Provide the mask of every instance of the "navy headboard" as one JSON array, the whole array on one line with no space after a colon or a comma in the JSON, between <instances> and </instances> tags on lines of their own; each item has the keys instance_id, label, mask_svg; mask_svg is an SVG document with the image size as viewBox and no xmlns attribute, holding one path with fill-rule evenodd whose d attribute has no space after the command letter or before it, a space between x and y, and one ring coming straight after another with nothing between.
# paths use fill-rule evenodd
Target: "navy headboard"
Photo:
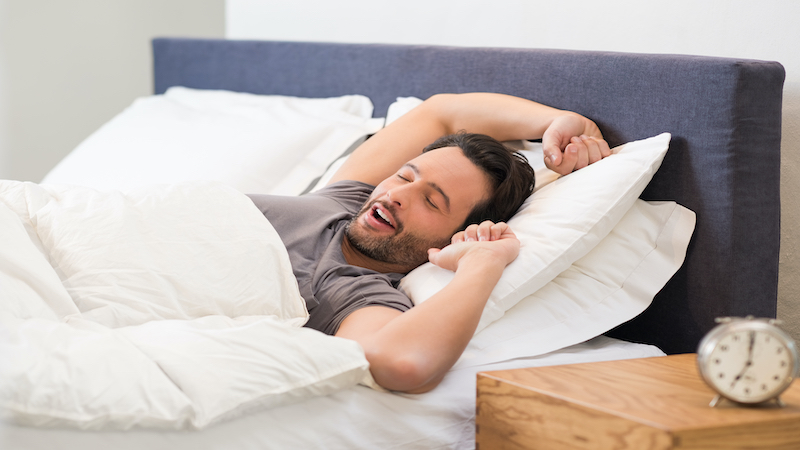
<instances>
[{"instance_id":1,"label":"navy headboard","mask_svg":"<svg viewBox=\"0 0 800 450\"><path fill-rule=\"evenodd\" d=\"M780 214L779 182L782 91L785 71L777 62L688 56L526 49L468 48L425 46L313 43L187 39L156 39L153 43L155 67L155 93L162 93L171 86L315 97L361 94L369 96L375 105L375 116L384 116L388 105L399 96L427 97L440 92L488 91L510 94L581 113L597 122L611 146L669 131L673 137L664 163L642 196L646 200L673 200L697 212L697 226L685 264L642 315L609 333L615 337L655 344L668 353L693 352L718 315L750 315L776 317Z\"/></svg>"}]
</instances>

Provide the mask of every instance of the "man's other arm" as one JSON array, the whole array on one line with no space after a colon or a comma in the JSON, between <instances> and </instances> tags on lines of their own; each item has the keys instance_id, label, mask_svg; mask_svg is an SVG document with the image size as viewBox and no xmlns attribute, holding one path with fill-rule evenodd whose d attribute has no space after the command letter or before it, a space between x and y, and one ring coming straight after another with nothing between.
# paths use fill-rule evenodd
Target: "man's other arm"
<instances>
[{"instance_id":1,"label":"man's other arm","mask_svg":"<svg viewBox=\"0 0 800 450\"><path fill-rule=\"evenodd\" d=\"M436 386L461 355L475 331L487 300L505 268L519 253L520 243L506 223L483 222L480 226L474 224L453 237L452 244L442 249L429 249L429 258L434 264L455 272L453 280L439 292L424 302L403 313L390 308L378 306L362 308L354 312L343 321L336 336L357 340L364 349L375 381L386 389L415 393L428 391Z\"/></svg>"}]
</instances>

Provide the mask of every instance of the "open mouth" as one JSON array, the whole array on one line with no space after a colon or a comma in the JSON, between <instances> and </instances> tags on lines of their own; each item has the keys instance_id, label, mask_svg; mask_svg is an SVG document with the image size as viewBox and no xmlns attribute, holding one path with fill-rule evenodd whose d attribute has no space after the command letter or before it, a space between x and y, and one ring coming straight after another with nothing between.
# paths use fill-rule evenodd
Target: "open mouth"
<instances>
[{"instance_id":1,"label":"open mouth","mask_svg":"<svg viewBox=\"0 0 800 450\"><path fill-rule=\"evenodd\" d=\"M395 228L395 227L390 216L380 205L376 203L372 208L372 218L378 223L387 226L391 228Z\"/></svg>"}]
</instances>

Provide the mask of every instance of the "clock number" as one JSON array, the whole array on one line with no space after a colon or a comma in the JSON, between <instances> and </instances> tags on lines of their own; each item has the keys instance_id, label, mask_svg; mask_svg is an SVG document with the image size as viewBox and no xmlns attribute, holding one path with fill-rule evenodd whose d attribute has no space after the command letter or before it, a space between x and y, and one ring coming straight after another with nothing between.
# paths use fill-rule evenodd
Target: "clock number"
<instances>
[{"instance_id":1,"label":"clock number","mask_svg":"<svg viewBox=\"0 0 800 450\"><path fill-rule=\"evenodd\" d=\"M728 346L726 345L721 345L720 350L726 352L724 351L728 351Z\"/></svg>"}]
</instances>

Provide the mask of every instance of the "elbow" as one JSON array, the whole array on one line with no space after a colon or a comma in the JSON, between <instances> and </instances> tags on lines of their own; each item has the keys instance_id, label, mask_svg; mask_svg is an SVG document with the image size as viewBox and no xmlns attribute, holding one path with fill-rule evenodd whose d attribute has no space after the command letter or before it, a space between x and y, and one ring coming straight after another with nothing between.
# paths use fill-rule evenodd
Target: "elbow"
<instances>
[{"instance_id":1,"label":"elbow","mask_svg":"<svg viewBox=\"0 0 800 450\"><path fill-rule=\"evenodd\" d=\"M406 354L388 354L374 351L367 353L367 359L370 364L370 370L376 382L383 387L390 390L411 393L422 393L432 390L441 380L436 367L420 355Z\"/></svg>"}]
</instances>

